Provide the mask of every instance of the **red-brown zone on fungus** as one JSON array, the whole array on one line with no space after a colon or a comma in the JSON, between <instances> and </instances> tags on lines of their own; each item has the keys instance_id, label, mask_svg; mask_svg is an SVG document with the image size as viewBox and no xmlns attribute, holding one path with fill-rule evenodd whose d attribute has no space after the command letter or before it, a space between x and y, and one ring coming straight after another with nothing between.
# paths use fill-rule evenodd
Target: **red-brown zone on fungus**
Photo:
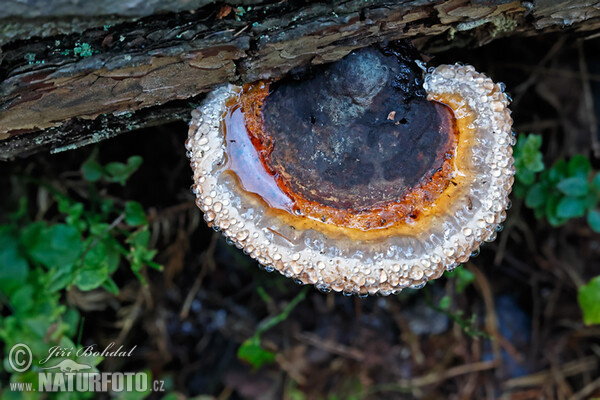
<instances>
[{"instance_id":1,"label":"red-brown zone on fungus","mask_svg":"<svg viewBox=\"0 0 600 400\"><path fill-rule=\"evenodd\" d=\"M414 224L429 209L451 183L455 170L454 158L458 139L458 130L452 109L442 103L433 102L440 120L439 134L448 136L445 144L437 150L436 161L440 164L432 174L422 176L417 184L402 193L398 193L396 199L377 202L371 205L358 207L345 206L337 207L309 199L302 193L293 190L289 179L272 165L272 155L275 144L271 135L266 131L262 110L265 100L269 94L270 83L262 81L257 83L245 85L241 94L228 102L223 124L230 170L236 174L245 190L256 194L271 207L327 224L366 231L386 228L400 224ZM393 119L394 113L383 116ZM423 157L421 152L414 157Z\"/></svg>"}]
</instances>

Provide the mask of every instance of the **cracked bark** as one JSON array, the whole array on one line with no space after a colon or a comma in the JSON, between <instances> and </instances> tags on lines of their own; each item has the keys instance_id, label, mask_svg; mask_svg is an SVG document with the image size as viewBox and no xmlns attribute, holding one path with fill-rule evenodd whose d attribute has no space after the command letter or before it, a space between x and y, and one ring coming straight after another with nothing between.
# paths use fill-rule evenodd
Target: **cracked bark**
<instances>
[{"instance_id":1,"label":"cracked bark","mask_svg":"<svg viewBox=\"0 0 600 400\"><path fill-rule=\"evenodd\" d=\"M421 50L436 51L455 46L479 46L499 37L566 30L573 34L588 34L600 28L600 1L582 0L539 0L531 3L501 0L408 0L391 2L382 0L329 2L312 4L302 1L241 1L233 5L202 0L179 1L173 0L109 0L102 2L87 0L32 0L25 4L17 0L9 0L0 11L0 26L6 27L0 34L0 160L47 149L57 151L87 144L138 128L188 118L189 110L202 99L202 94L219 84L230 82L240 83L278 77L297 67L334 61L354 50L378 41L410 38Z\"/></svg>"}]
</instances>

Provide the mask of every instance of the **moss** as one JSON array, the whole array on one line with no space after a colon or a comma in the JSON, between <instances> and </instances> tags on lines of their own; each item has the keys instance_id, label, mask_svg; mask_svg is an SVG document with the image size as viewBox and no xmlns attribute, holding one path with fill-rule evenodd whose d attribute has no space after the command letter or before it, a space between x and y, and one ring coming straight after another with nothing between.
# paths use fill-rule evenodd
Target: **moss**
<instances>
[{"instance_id":1,"label":"moss","mask_svg":"<svg viewBox=\"0 0 600 400\"><path fill-rule=\"evenodd\" d=\"M73 49L73 54L77 56L79 56L83 58L89 57L93 55L94 51L92 47L89 43L83 42L84 43L77 42L74 48Z\"/></svg>"},{"instance_id":2,"label":"moss","mask_svg":"<svg viewBox=\"0 0 600 400\"><path fill-rule=\"evenodd\" d=\"M488 18L484 18L460 23L455 26L450 27L448 34L450 40L454 40L457 32L462 32L469 31L489 23L491 26L489 30L490 37L494 38L503 33L512 31L517 28L518 24L512 17L501 14Z\"/></svg>"},{"instance_id":3,"label":"moss","mask_svg":"<svg viewBox=\"0 0 600 400\"><path fill-rule=\"evenodd\" d=\"M30 65L35 63L36 54L32 53L26 53L24 56L24 58L28 63Z\"/></svg>"},{"instance_id":4,"label":"moss","mask_svg":"<svg viewBox=\"0 0 600 400\"><path fill-rule=\"evenodd\" d=\"M494 28L490 31L490 35L495 38L497 35L508 32L512 32L517 28L518 24L513 18L503 15L498 15L492 18L488 21L493 24Z\"/></svg>"}]
</instances>

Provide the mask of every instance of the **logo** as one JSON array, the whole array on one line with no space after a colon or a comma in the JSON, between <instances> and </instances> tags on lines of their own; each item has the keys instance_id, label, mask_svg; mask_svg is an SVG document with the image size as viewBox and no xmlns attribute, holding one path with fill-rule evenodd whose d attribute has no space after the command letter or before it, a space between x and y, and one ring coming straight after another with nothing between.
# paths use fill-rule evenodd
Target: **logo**
<instances>
[{"instance_id":1,"label":"logo","mask_svg":"<svg viewBox=\"0 0 600 400\"><path fill-rule=\"evenodd\" d=\"M83 370L91 369L91 366L84 364L80 364L74 361L69 359L65 359L56 365L51 367L41 368L45 370L59 368L61 372L79 372Z\"/></svg>"},{"instance_id":2,"label":"logo","mask_svg":"<svg viewBox=\"0 0 600 400\"><path fill-rule=\"evenodd\" d=\"M151 382L147 372L100 372L92 365L78 362L71 358L80 357L129 357L137 346L127 351L121 346L116 349L113 342L102 350L96 349L95 345L84 347L78 349L56 346L49 349L47 356L39 360L33 365L34 359L30 346L19 342L11 348L8 357L9 366L16 372L25 372L34 366L38 369L37 382L11 382L10 387L11 391L26 392L107 392L111 393L128 392L146 392L150 390L159 392L163 391L163 381L157 380ZM45 366L53 363L47 361L58 361L57 359L62 359L51 366Z\"/></svg>"},{"instance_id":3,"label":"logo","mask_svg":"<svg viewBox=\"0 0 600 400\"><path fill-rule=\"evenodd\" d=\"M32 363L33 359L31 349L27 345L22 343L18 343L11 348L8 359L10 367L16 372L24 372L28 370Z\"/></svg>"}]
</instances>

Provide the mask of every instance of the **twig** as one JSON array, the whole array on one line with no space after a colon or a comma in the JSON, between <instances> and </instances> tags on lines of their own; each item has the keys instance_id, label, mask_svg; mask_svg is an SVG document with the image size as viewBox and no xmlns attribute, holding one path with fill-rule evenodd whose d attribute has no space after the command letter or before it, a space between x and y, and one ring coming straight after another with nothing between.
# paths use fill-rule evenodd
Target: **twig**
<instances>
[{"instance_id":1,"label":"twig","mask_svg":"<svg viewBox=\"0 0 600 400\"><path fill-rule=\"evenodd\" d=\"M295 335L299 340L314 347L315 347L333 354L358 361L363 361L365 357L364 353L361 351L338 343L330 340L324 340L320 337L318 335L306 332L300 332Z\"/></svg>"},{"instance_id":2,"label":"twig","mask_svg":"<svg viewBox=\"0 0 600 400\"><path fill-rule=\"evenodd\" d=\"M579 66L583 89L585 109L589 130L590 138L595 158L600 158L600 145L598 138L597 120L595 115L594 106L594 100L591 88L589 75L585 58L582 40L578 40L577 45L579 61Z\"/></svg>"},{"instance_id":3,"label":"twig","mask_svg":"<svg viewBox=\"0 0 600 400\"><path fill-rule=\"evenodd\" d=\"M551 371L546 370L525 376L511 379L505 382L504 388L508 390L517 388L526 387L542 386L552 375ZM560 370L564 377L568 377L580 374L584 372L596 369L598 365L598 359L594 356L589 356L584 358L563 364Z\"/></svg>"},{"instance_id":4,"label":"twig","mask_svg":"<svg viewBox=\"0 0 600 400\"><path fill-rule=\"evenodd\" d=\"M474 267L470 262L465 265L475 276L475 285L481 294L486 309L485 324L487 332L494 338L500 337L495 309L492 291L488 281L484 274L479 269ZM501 360L500 345L497 340L492 340L491 344L494 356L494 361L500 363Z\"/></svg>"},{"instance_id":5,"label":"twig","mask_svg":"<svg viewBox=\"0 0 600 400\"><path fill-rule=\"evenodd\" d=\"M433 372L422 376L409 379L401 379L396 383L384 385L378 385L371 388L368 392L368 394L372 394L384 391L398 391L405 392L415 387L422 387L442 382L466 374L484 371L496 368L496 363L493 361L482 361L453 367L441 372Z\"/></svg>"},{"instance_id":6,"label":"twig","mask_svg":"<svg viewBox=\"0 0 600 400\"><path fill-rule=\"evenodd\" d=\"M202 268L198 274L195 281L187 295L180 312L180 319L185 319L188 317L191 306L202 284L202 282L207 272L209 267L214 268L215 263L213 257L214 252L219 235L217 233L213 233L209 246L204 255L204 260L202 264Z\"/></svg>"},{"instance_id":7,"label":"twig","mask_svg":"<svg viewBox=\"0 0 600 400\"><path fill-rule=\"evenodd\" d=\"M589 395L590 395L598 389L600 388L600 377L598 378L587 385L579 391L574 394L571 398L571 400L582 400L587 399Z\"/></svg>"}]
</instances>

